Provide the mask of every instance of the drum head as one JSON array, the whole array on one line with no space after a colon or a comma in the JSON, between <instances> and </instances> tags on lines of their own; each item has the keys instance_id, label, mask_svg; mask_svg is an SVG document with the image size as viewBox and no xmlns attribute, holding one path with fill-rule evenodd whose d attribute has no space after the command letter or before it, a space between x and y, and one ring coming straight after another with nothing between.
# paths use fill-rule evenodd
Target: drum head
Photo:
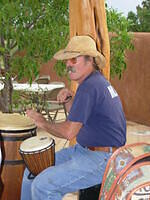
<instances>
[{"instance_id":1,"label":"drum head","mask_svg":"<svg viewBox=\"0 0 150 200\"><path fill-rule=\"evenodd\" d=\"M30 138L29 138L23 141L20 146L20 151L24 152L25 153L30 153L38 151L45 149L49 147L53 144L54 144L54 140L49 136L35 136Z\"/></svg>"},{"instance_id":2,"label":"drum head","mask_svg":"<svg viewBox=\"0 0 150 200\"><path fill-rule=\"evenodd\" d=\"M25 116L15 113L9 114L11 113L0 113L0 130L9 130L7 131L12 130L12 131L15 130L26 130L34 128L36 128L35 124L34 124L33 120L32 120L29 118Z\"/></svg>"}]
</instances>

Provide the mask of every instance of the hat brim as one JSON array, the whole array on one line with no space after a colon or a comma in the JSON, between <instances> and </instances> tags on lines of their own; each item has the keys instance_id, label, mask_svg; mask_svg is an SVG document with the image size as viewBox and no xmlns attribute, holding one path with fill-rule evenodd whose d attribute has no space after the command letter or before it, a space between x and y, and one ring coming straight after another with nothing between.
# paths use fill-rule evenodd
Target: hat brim
<instances>
[{"instance_id":1,"label":"hat brim","mask_svg":"<svg viewBox=\"0 0 150 200\"><path fill-rule=\"evenodd\" d=\"M67 52L69 51L66 52L65 50L61 50L59 51L56 53L55 53L53 57L57 60L66 60L77 57L81 55L79 52Z\"/></svg>"},{"instance_id":2,"label":"hat brim","mask_svg":"<svg viewBox=\"0 0 150 200\"><path fill-rule=\"evenodd\" d=\"M54 53L54 58L57 60L66 60L80 56L84 56L85 55L89 56L94 57L96 58L96 62L100 69L101 68L105 67L105 58L100 52L96 51L88 51L80 52L66 51L63 49L64 50L59 50L55 55Z\"/></svg>"}]
</instances>

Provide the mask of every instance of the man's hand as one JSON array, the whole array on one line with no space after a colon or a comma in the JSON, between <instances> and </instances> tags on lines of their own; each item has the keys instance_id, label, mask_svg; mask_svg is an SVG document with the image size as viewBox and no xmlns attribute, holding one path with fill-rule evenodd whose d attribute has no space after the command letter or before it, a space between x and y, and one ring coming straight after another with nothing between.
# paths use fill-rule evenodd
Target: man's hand
<instances>
[{"instance_id":1,"label":"man's hand","mask_svg":"<svg viewBox=\"0 0 150 200\"><path fill-rule=\"evenodd\" d=\"M64 89L60 90L57 96L57 100L61 103L67 103L69 99L70 97L70 100L73 95L72 91L71 91L66 88L62 88Z\"/></svg>"},{"instance_id":2,"label":"man's hand","mask_svg":"<svg viewBox=\"0 0 150 200\"><path fill-rule=\"evenodd\" d=\"M37 127L44 128L46 123L46 119L42 116L43 115L39 113L34 110L27 110L26 113L28 117L32 119L37 126Z\"/></svg>"}]
</instances>

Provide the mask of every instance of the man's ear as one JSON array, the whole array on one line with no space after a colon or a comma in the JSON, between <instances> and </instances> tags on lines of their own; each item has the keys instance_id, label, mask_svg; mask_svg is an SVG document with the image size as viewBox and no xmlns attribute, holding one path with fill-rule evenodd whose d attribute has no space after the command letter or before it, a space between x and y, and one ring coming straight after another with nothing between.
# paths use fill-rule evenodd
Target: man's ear
<instances>
[{"instance_id":1,"label":"man's ear","mask_svg":"<svg viewBox=\"0 0 150 200\"><path fill-rule=\"evenodd\" d=\"M93 57L89 56L84 58L86 63L88 63L90 66L92 63L92 66L94 62Z\"/></svg>"}]
</instances>

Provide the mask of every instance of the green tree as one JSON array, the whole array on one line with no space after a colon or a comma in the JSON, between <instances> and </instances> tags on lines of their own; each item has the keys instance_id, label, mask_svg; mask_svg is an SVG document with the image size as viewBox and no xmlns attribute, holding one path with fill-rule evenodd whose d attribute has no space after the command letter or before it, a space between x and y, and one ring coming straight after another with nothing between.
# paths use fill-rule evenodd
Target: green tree
<instances>
[{"instance_id":1,"label":"green tree","mask_svg":"<svg viewBox=\"0 0 150 200\"><path fill-rule=\"evenodd\" d=\"M108 30L110 33L110 74L112 78L116 75L120 78L121 78L122 73L126 68L126 64L125 55L126 50L130 50L133 49L132 39L132 35L129 33L128 32L128 28L130 24L128 20L120 13L113 9L112 8L110 9L107 8L106 12L107 14L107 22Z\"/></svg>"},{"instance_id":2,"label":"green tree","mask_svg":"<svg viewBox=\"0 0 150 200\"><path fill-rule=\"evenodd\" d=\"M130 11L128 14L127 20L128 19L130 21L130 25L128 29L133 32L138 32L139 27L138 29L139 24L138 26L138 20L137 16L134 12Z\"/></svg>"},{"instance_id":3,"label":"green tree","mask_svg":"<svg viewBox=\"0 0 150 200\"><path fill-rule=\"evenodd\" d=\"M27 1L19 0L12 1L6 0L1 0L0 3L0 53L1 69L5 78L4 83L4 88L1 92L0 99L0 106L3 112L11 112L12 95L13 88L11 78L16 72L19 79L26 77L32 83L33 74L36 77L38 73L40 64L47 61L51 59L52 55L56 52L61 45L66 43L66 39L68 36L68 0L41 0L43 1L37 0L25 0Z\"/></svg>"},{"instance_id":4,"label":"green tree","mask_svg":"<svg viewBox=\"0 0 150 200\"><path fill-rule=\"evenodd\" d=\"M12 1L6 0L1 0L0 3L0 60L3 65L3 74L5 77L4 84L5 84L4 88L1 92L0 99L0 107L3 112L11 112L12 98L13 87L12 84L11 77L16 74L19 79L26 77L31 84L33 76L37 77L41 63L45 62L51 59L55 52L59 49L65 46L69 38L69 8L68 10L69 0L25 0L27 1L19 0ZM127 33L127 28L129 24L127 20L114 10L107 8L107 18L108 30L113 33L110 40L111 52L111 76L116 74L121 78L122 71L126 68L125 57L125 50L131 48L131 36ZM64 66L59 61L56 67L56 71L60 74L64 71Z\"/></svg>"},{"instance_id":5,"label":"green tree","mask_svg":"<svg viewBox=\"0 0 150 200\"><path fill-rule=\"evenodd\" d=\"M130 12L129 11L127 19L132 21L130 22L132 22L130 28L129 26L129 31L146 32L150 32L150 0L145 0L142 2L142 6L138 5L136 8L137 12L137 14L134 14Z\"/></svg>"}]
</instances>

